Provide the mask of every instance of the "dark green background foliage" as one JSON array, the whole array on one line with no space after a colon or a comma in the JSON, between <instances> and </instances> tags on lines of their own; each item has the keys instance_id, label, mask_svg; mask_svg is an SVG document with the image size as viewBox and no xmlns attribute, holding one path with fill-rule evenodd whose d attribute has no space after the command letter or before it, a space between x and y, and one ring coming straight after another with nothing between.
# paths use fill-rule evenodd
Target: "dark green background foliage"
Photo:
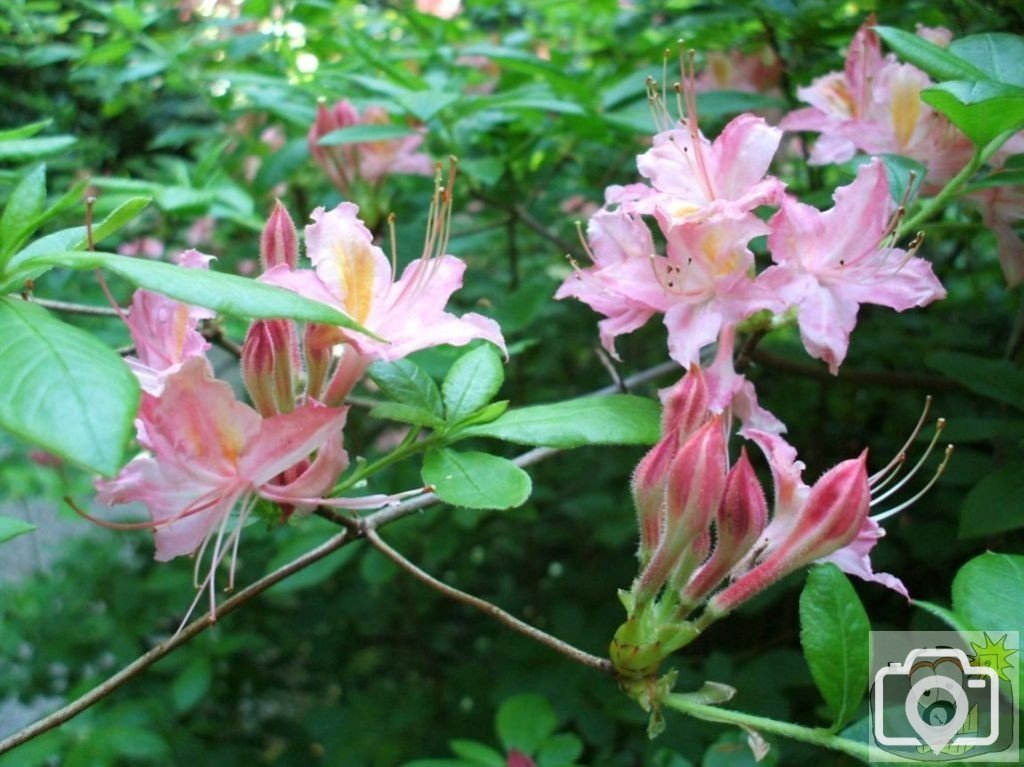
<instances>
[{"instance_id":1,"label":"dark green background foliage","mask_svg":"<svg viewBox=\"0 0 1024 767\"><path fill-rule=\"evenodd\" d=\"M679 38L702 52L774 46L786 62L782 100L731 93L704 100L703 131L713 136L730 116L751 106L790 109L798 86L842 65L841 49L870 11L888 26L947 25L957 35L1022 28L1018 4L763 2L591 2L467 0L470 7L450 22L410 12L411 2L247 1L237 19L194 15L185 22L171 3L7 0L0 22L0 129L52 119L42 135L77 139L47 158L50 196L57 197L87 174L99 195L98 216L137 194L154 201L107 249L145 234L179 251L193 222L209 215L216 225L201 251L217 254L219 271L242 272L257 254L258 231L278 195L301 227L310 209L340 200L306 150L305 135L319 98L386 105L397 123L427 126L426 147L435 158L458 154L461 166L450 251L470 264L457 309L481 311L500 320L513 352L499 397L520 406L568 399L612 382L597 353L596 317L581 304L549 300L568 270L565 253L584 259L566 199L600 203L605 185L636 180L634 159L651 131L642 82ZM434 756L434 764L489 764L518 742L535 745L541 764L712 766L750 763L744 740L727 729L672 715L665 736L648 743L644 715L607 680L430 591L360 544L269 592L71 723L0 760L0 765L394 765ZM794 330L766 338L749 372L763 403L787 423L812 478L868 445L875 469L897 451L930 392L958 448L948 471L931 494L892 521L875 555L875 568L900 575L914 597L947 606L957 568L986 549L1021 554L1024 381L1020 290L1005 290L993 240L972 211L953 205L929 229L923 250L951 295L929 309L900 315L866 306L840 377L804 356ZM423 568L593 653L602 654L623 613L614 593L634 577L635 527L627 481L643 447L586 447L532 466L533 496L519 509L486 512L437 507L386 529L385 538ZM87 689L174 630L192 596L190 563L154 564L147 534L91 531L88 538L68 542L58 565L4 587L0 604L0 694L48 708ZM733 704L744 711L823 726L833 721L800 651L798 593L807 575L798 572L677 655L681 691L711 679L739 688ZM71 468L58 475L26 460L27 446L2 436L1 503L89 495L89 479ZM239 576L245 584L332 535L330 524L313 519L283 529L257 521L245 532ZM392 177L367 214L396 211L400 262L419 256L430 180ZM854 582L874 628L939 627L938 619L881 588ZM791 161L777 170L803 198L825 208L831 188L852 178L851 168L809 168ZM665 332L657 322L618 342L623 376L665 360ZM102 299L89 275L54 270L36 282L39 296L99 303ZM352 455L373 455L395 425L353 411L345 442ZM770 738L778 764L849 764L849 759ZM416 487L420 468L414 461L388 470L369 491ZM128 340L116 321L71 319L114 347ZM0 161L0 194L8 196L33 156ZM439 382L457 354L442 348L415 357ZM284 145L273 150L259 139L267 127L283 131ZM525 692L547 700L519 699L494 723L501 702ZM300 53L318 57L315 74L298 71ZM83 223L76 206L61 216L61 227ZM495 449L493 442L474 439L458 449ZM226 332L239 339L245 326L228 319ZM128 301L130 286L113 281L116 296ZM479 68L481 55L495 62L493 75Z\"/></svg>"}]
</instances>

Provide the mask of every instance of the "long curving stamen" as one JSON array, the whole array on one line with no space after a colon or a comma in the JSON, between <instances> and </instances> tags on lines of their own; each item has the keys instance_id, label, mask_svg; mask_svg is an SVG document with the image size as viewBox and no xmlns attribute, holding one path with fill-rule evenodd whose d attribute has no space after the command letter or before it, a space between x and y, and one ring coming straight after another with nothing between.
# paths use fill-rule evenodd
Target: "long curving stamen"
<instances>
[{"instance_id":1,"label":"long curving stamen","mask_svg":"<svg viewBox=\"0 0 1024 767\"><path fill-rule=\"evenodd\" d=\"M908 455L904 452L900 452L893 461L895 468L877 484L872 486L869 481L869 486L873 492L878 491L890 484L899 474L906 462Z\"/></svg>"},{"instance_id":2,"label":"long curving stamen","mask_svg":"<svg viewBox=\"0 0 1024 767\"><path fill-rule=\"evenodd\" d=\"M882 494L872 498L870 505L873 506L890 497L904 486L920 469L932 451L938 440L945 426L945 419L941 418L936 421L935 432L924 453L909 472L898 482Z\"/></svg>"},{"instance_id":3,"label":"long curving stamen","mask_svg":"<svg viewBox=\"0 0 1024 767\"><path fill-rule=\"evenodd\" d=\"M899 463L905 461L906 455L922 429L926 421L932 402L932 396L927 394L923 409L918 421L910 435L893 459L883 469L869 477L869 486L873 486L886 475Z\"/></svg>"},{"instance_id":4,"label":"long curving stamen","mask_svg":"<svg viewBox=\"0 0 1024 767\"><path fill-rule=\"evenodd\" d=\"M930 480L922 489L911 498L892 508L871 516L875 522L881 521L902 511L919 500L922 496L930 490L944 472L955 448L952 444L948 444L945 450L943 459Z\"/></svg>"}]
</instances>

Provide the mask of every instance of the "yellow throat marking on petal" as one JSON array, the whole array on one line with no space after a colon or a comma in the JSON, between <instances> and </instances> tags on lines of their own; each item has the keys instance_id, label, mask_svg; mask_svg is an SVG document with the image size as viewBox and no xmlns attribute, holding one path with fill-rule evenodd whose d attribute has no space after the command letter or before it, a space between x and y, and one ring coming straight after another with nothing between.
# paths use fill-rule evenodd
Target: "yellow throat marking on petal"
<instances>
[{"instance_id":1,"label":"yellow throat marking on petal","mask_svg":"<svg viewBox=\"0 0 1024 767\"><path fill-rule=\"evenodd\" d=\"M901 149L905 149L911 138L921 112L920 87L909 78L898 78L893 84L892 91L891 112L898 145Z\"/></svg>"},{"instance_id":2,"label":"yellow throat marking on petal","mask_svg":"<svg viewBox=\"0 0 1024 767\"><path fill-rule=\"evenodd\" d=\"M375 264L369 245L363 242L350 240L337 243L334 250L334 256L338 267L340 292L344 299L344 304L347 314L360 323L364 323L369 314L373 298L373 288L375 272Z\"/></svg>"}]
</instances>

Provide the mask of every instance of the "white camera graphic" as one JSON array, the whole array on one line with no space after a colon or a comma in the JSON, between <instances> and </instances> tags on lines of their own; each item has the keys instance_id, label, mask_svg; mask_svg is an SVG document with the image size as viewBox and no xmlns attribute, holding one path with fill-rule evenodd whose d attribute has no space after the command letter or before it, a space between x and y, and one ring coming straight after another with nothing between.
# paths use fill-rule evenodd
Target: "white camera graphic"
<instances>
[{"instance_id":1,"label":"white camera graphic","mask_svg":"<svg viewBox=\"0 0 1024 767\"><path fill-rule=\"evenodd\" d=\"M999 738L999 694L998 675L992 668L971 666L964 651L955 648L913 649L903 662L893 662L877 671L874 678L873 703L875 714L873 718L874 738L879 745L894 747L918 747L924 742L936 755L949 744L966 747L989 746ZM969 716L975 725L980 721L989 723L988 732L971 731ZM903 712L893 710L893 705L902 696ZM918 737L906 735L908 726ZM979 717L977 709L981 709L985 715Z\"/></svg>"}]
</instances>

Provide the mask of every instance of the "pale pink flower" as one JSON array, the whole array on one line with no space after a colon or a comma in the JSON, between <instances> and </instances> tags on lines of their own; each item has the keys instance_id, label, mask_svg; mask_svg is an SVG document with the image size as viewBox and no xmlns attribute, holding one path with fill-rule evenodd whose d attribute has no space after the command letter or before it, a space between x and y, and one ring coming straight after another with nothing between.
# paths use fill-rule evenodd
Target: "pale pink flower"
<instances>
[{"instance_id":1,"label":"pale pink flower","mask_svg":"<svg viewBox=\"0 0 1024 767\"><path fill-rule=\"evenodd\" d=\"M346 409L307 404L287 414L263 418L252 408L237 401L229 384L213 379L208 363L199 357L186 361L178 372L168 378L161 397L145 395L140 411L140 441L149 452L132 460L115 479L98 481L99 499L110 505L139 501L148 506L156 539L156 558L161 561L195 552L213 536L216 540L213 558L214 569L239 533L256 494L279 501L327 491L348 460L334 439L344 425ZM275 478L318 449L320 466L308 470L321 480L312 488L307 477L298 478L299 493L291 486L273 485ZM243 497L242 508L232 533L225 539L232 511ZM324 463L331 464L330 471L324 471Z\"/></svg>"},{"instance_id":2,"label":"pale pink flower","mask_svg":"<svg viewBox=\"0 0 1024 767\"><path fill-rule=\"evenodd\" d=\"M977 203L981 209L984 223L992 230L997 239L999 260L1007 285L1012 288L1024 281L1024 241L1017 232L1015 225L1024 218L1024 186L997 186L976 190L969 195L969 199Z\"/></svg>"},{"instance_id":3,"label":"pale pink flower","mask_svg":"<svg viewBox=\"0 0 1024 767\"><path fill-rule=\"evenodd\" d=\"M166 378L178 371L186 360L196 357L204 357L210 345L197 329L199 321L214 317L213 311L185 304L160 294L144 290L137 290L126 320L135 348L135 355L127 357L126 361L138 378L144 391L159 396ZM179 256L178 263L183 268L206 269L212 257L190 249Z\"/></svg>"},{"instance_id":4,"label":"pale pink flower","mask_svg":"<svg viewBox=\"0 0 1024 767\"><path fill-rule=\"evenodd\" d=\"M642 326L654 313L662 313L668 330L669 355L685 367L699 360L700 350L715 342L724 324L734 323L762 309L783 309L776 296L749 276L755 260L747 245L752 238L768 233L767 225L754 216L686 224L671 228L667 234L667 256L654 254L650 232L637 216L621 211L599 213L590 221L589 232L594 266L571 274L556 293L556 298L576 297L607 317L599 324L603 346L615 356L614 338Z\"/></svg>"},{"instance_id":5,"label":"pale pink flower","mask_svg":"<svg viewBox=\"0 0 1024 767\"><path fill-rule=\"evenodd\" d=\"M747 53L737 50L725 52L712 51L707 53L705 67L697 76L694 82L695 91L700 92L727 90L754 93L777 92L782 70L780 62L768 47L756 53Z\"/></svg>"},{"instance_id":6,"label":"pale pink flower","mask_svg":"<svg viewBox=\"0 0 1024 767\"><path fill-rule=\"evenodd\" d=\"M342 100L330 108L322 103L318 105L316 118L308 133L308 140L310 151L316 162L326 171L332 182L343 194L351 194L352 188L358 178L374 186L390 174L432 175L434 167L433 161L426 155L418 151L424 136L416 134L400 138L350 143L333 146L322 146L318 143L321 138L337 130L357 125L386 125L390 123L388 113L381 107L369 106L362 115L348 100Z\"/></svg>"},{"instance_id":7,"label":"pale pink flower","mask_svg":"<svg viewBox=\"0 0 1024 767\"><path fill-rule=\"evenodd\" d=\"M643 185L609 188L606 195L607 203L622 203L629 211L656 215L664 230L680 224L725 218L739 220L759 205L774 204L784 191L780 180L766 175L783 133L755 115L743 114L732 120L712 143L692 123L656 134L653 148L638 157L637 163L641 174L650 181L650 188Z\"/></svg>"},{"instance_id":8,"label":"pale pink flower","mask_svg":"<svg viewBox=\"0 0 1024 767\"><path fill-rule=\"evenodd\" d=\"M822 133L811 152L810 163L815 164L839 163L851 159L858 149L868 154L894 153L912 158L928 167L927 184L934 186L948 180L969 161L973 148L966 136L921 100L920 92L932 83L925 73L911 65L898 63L893 55L882 57L880 40L871 27L874 22L870 20L855 35L848 51L844 71L827 74L814 80L810 86L798 89L798 97L812 106L789 113L779 125L788 131L814 131Z\"/></svg>"},{"instance_id":9,"label":"pale pink flower","mask_svg":"<svg viewBox=\"0 0 1024 767\"><path fill-rule=\"evenodd\" d=\"M261 279L339 308L378 338L342 328L315 326L314 337L306 336L307 355L317 355L332 346L345 344L323 399L329 403L339 402L372 361L395 361L419 350L442 344L464 345L475 339L485 339L506 351L500 328L493 320L472 312L458 316L444 311L451 294L461 286L465 263L454 256L430 252L445 245L445 206L451 203L443 201L432 209L433 228L422 257L411 262L396 279L390 262L358 216L358 206L343 202L331 212L319 207L312 214L314 223L306 227L307 253L316 270L292 270L283 265L270 269ZM323 362L314 360L310 370L324 368Z\"/></svg>"},{"instance_id":10,"label":"pale pink flower","mask_svg":"<svg viewBox=\"0 0 1024 767\"><path fill-rule=\"evenodd\" d=\"M832 373L836 373L847 352L850 334L856 323L859 306L864 303L882 305L901 311L943 298L946 294L927 261L898 248L888 247L885 239L891 234L890 217L893 207L884 166L879 159L861 167L854 182L835 191L835 206L824 213L787 197L772 221L768 244L775 265L764 271L759 280L773 289L788 305L797 307L801 338L808 353L827 362Z\"/></svg>"},{"instance_id":11,"label":"pale pink flower","mask_svg":"<svg viewBox=\"0 0 1024 767\"><path fill-rule=\"evenodd\" d=\"M418 12L434 16L443 19L450 19L459 14L462 10L462 0L416 0L415 5Z\"/></svg>"},{"instance_id":12,"label":"pale pink flower","mask_svg":"<svg viewBox=\"0 0 1024 767\"><path fill-rule=\"evenodd\" d=\"M122 244L118 246L117 252L122 255L134 257L142 257L150 259L159 259L163 256L165 249L165 243L161 240L154 237L145 236Z\"/></svg>"},{"instance_id":13,"label":"pale pink flower","mask_svg":"<svg viewBox=\"0 0 1024 767\"><path fill-rule=\"evenodd\" d=\"M909 600L908 591L900 579L888 573L875 573L870 562L870 553L879 539L885 535L885 531L872 517L866 517L855 538L844 547L821 559L821 561L834 563L847 574L854 575L863 580L878 583L898 593Z\"/></svg>"}]
</instances>

